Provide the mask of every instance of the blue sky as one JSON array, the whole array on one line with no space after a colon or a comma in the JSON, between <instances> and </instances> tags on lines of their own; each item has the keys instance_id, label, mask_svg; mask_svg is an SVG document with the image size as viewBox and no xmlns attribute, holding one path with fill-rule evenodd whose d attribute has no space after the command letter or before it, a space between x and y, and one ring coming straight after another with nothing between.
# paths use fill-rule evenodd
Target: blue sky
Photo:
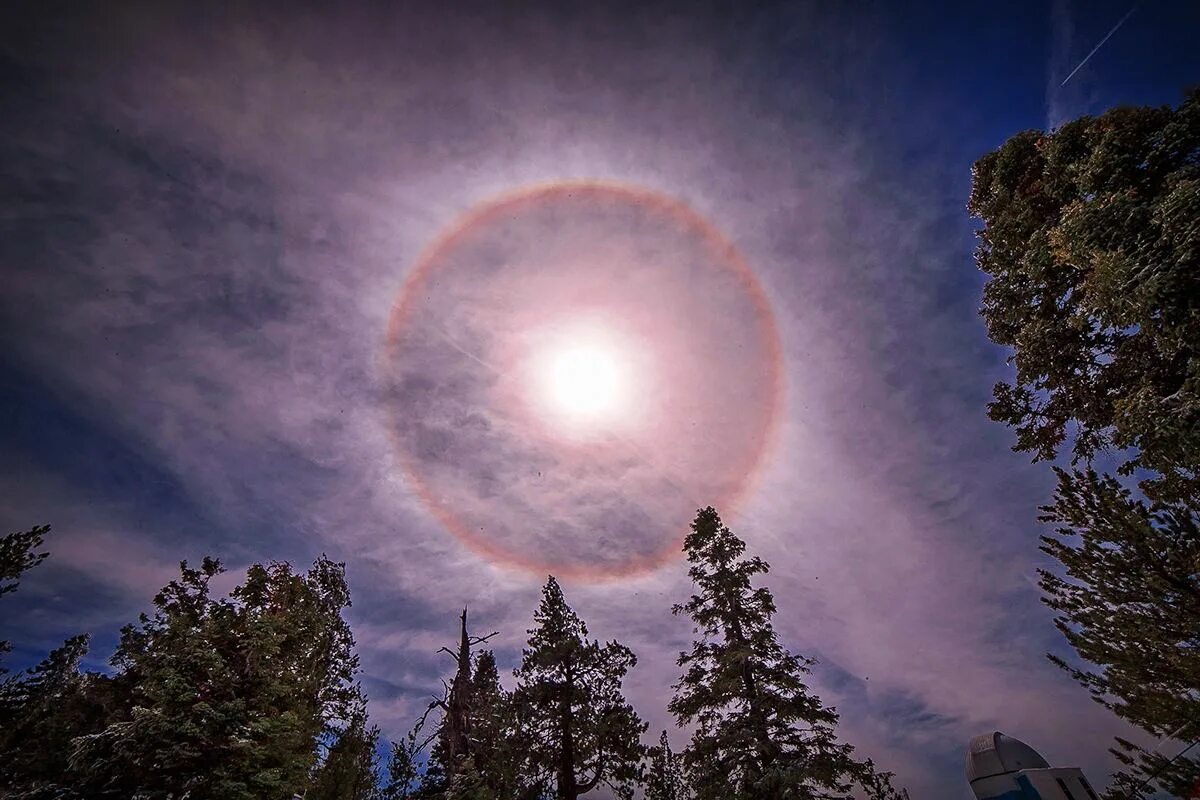
<instances>
[{"instance_id":1,"label":"blue sky","mask_svg":"<svg viewBox=\"0 0 1200 800\"><path fill-rule=\"evenodd\" d=\"M964 213L971 161L1015 133L1121 104L1173 104L1200 72L1195 4L1145 3L1064 88L1057 85L1128 10L1125 4L800 4L751 10L715 4L567 10L362 4L333 13L288 6L199 11L148 5L44 13L5 9L0 37L0 261L5 289L0 298L0 521L7 531L53 523L52 557L5 602L5 632L21 665L80 629L95 633L94 666L102 666L120 625L133 619L181 560L217 554L233 571L261 558L306 562L322 551L347 562L355 603L352 614L376 721L399 737L449 665L438 655L464 602L510 664L517 655L543 577L488 563L446 532L407 485L388 437L380 357L390 309L418 252L467 209L515 187L572 177L624 182L681 199L708 219L740 249L767 293L782 342L786 390L779 435L757 485L728 521L769 562L786 644L820 660L813 686L842 712L844 736L900 776L918 798L968 798L961 760L969 736L996 728L1029 741L1054 763L1079 763L1099 786L1114 766L1103 750L1122 727L1042 657L1063 648L1032 582L1039 559L1034 507L1048 497L1049 470L1009 451L1011 436L983 415L991 385L1008 371L976 313L983 277L972 266L973 224ZM667 611L689 591L682 563L622 581L564 584L569 598L600 637L618 636L640 655L629 691L654 731L670 724L663 707L690 628Z\"/></svg>"}]
</instances>

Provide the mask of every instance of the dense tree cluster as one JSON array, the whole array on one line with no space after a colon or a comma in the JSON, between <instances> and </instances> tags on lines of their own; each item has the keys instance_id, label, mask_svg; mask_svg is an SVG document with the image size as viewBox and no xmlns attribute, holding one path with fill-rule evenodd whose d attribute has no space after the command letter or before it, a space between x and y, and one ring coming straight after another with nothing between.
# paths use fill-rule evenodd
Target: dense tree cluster
<instances>
[{"instance_id":1,"label":"dense tree cluster","mask_svg":"<svg viewBox=\"0 0 1200 800\"><path fill-rule=\"evenodd\" d=\"M648 800L703 800L707 798L793 800L858 796L888 800L907 797L869 760L856 760L852 747L835 737L837 714L810 691L804 679L814 661L789 654L778 641L770 620L776 609L770 591L751 582L768 567L761 559L744 556L746 545L725 526L711 507L699 512L684 546L697 593L674 611L691 616L702 638L678 659L684 670L668 708L682 725L695 725L695 732L679 756L672 749L666 730L653 747L641 743L646 726L622 695L622 681L637 659L623 644L590 640L586 624L568 605L558 581L547 580L510 693L500 686L490 651L476 655L474 678L463 670L471 640L463 626L456 660L458 668L445 696L430 707L443 713L435 734L421 736L427 717L422 718L392 761L391 780L409 787L405 798L485 797L500 800L572 800L606 785L613 796L629 798L640 792ZM460 694L461 681L489 688ZM424 744L433 744L423 767L418 754ZM460 695L475 698L463 709L452 700ZM458 748L447 745L468 730Z\"/></svg>"},{"instance_id":2,"label":"dense tree cluster","mask_svg":"<svg viewBox=\"0 0 1200 800\"><path fill-rule=\"evenodd\" d=\"M0 684L0 795L36 798L242 798L289 797L328 780L325 773L349 757L350 737L374 735L365 731L365 699L357 682L353 637L341 613L350 603L342 566L321 557L306 574L296 574L288 564L253 565L244 582L223 599L210 596L209 583L222 569L216 561L207 558L198 569L181 563L179 576L154 597L154 612L125 627L107 673L80 671L80 663L87 651L87 636L74 636L35 667ZM4 546L32 540L28 533L9 536ZM358 795L337 793L318 796L353 797Z\"/></svg>"},{"instance_id":3,"label":"dense tree cluster","mask_svg":"<svg viewBox=\"0 0 1200 800\"><path fill-rule=\"evenodd\" d=\"M1016 448L1042 460L1070 453L1070 468L1057 467L1057 492L1041 518L1056 530L1042 539L1042 550L1058 561L1061 570L1040 572L1045 602L1058 614L1057 625L1080 656L1097 668L1075 666L1052 656L1101 702L1154 736L1175 744L1150 752L1121 739L1113 750L1127 770L1117 775L1112 796L1126 798L1161 790L1183 797L1200 785L1200 757L1185 745L1200 738L1200 196L1200 92L1193 92L1176 108L1120 108L1072 122L1051 133L1032 131L1018 134L976 163L969 210L983 221L976 262L989 276L981 310L993 341L1011 348L1016 379L996 386L989 414L1016 429ZM1098 454L1115 464L1116 477L1098 472L1091 462Z\"/></svg>"},{"instance_id":4,"label":"dense tree cluster","mask_svg":"<svg viewBox=\"0 0 1200 800\"><path fill-rule=\"evenodd\" d=\"M701 637L678 661L684 669L669 709L695 733L678 756L665 730L654 747L642 742L647 727L624 695L623 682L638 660L628 646L594 640L553 576L546 583L510 688L504 687L493 652L479 647L496 635L472 636L463 610L456 648L443 648L456 662L453 674L405 739L386 747L369 721L352 634L342 612L351 604L343 566L322 557L304 574L282 563L251 566L242 583L224 597L213 597L209 584L222 570L215 560L180 565L180 574L154 598L154 609L123 629L108 672L85 671L87 636L72 637L35 667L0 682L0 798L78 798L344 800L573 800L603 788L615 798L798 800L858 796L888 800L899 797L889 778L835 737L836 716L804 683L813 661L786 652L770 624L775 604L769 591L752 583L766 568L709 508L699 512L685 547L697 593L675 611L691 616ZM37 528L0 539L5 592L46 555L38 551L48 528Z\"/></svg>"}]
</instances>

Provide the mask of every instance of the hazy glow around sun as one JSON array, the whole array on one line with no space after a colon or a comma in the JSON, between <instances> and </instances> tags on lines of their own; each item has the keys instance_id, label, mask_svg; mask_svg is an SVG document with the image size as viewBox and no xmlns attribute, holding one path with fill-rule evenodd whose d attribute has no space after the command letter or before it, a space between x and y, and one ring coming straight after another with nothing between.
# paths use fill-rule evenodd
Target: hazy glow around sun
<instances>
[{"instance_id":1,"label":"hazy glow around sun","mask_svg":"<svg viewBox=\"0 0 1200 800\"><path fill-rule=\"evenodd\" d=\"M548 385L553 401L563 412L581 416L595 417L609 414L618 406L623 387L622 375L615 355L610 349L594 343L583 342L567 345L551 357Z\"/></svg>"},{"instance_id":2,"label":"hazy glow around sun","mask_svg":"<svg viewBox=\"0 0 1200 800\"><path fill-rule=\"evenodd\" d=\"M437 236L413 265L390 316L386 349L391 430L406 478L427 509L457 538L491 563L581 578L621 578L662 565L679 554L680 524L705 503L732 509L754 485L775 435L782 390L781 353L769 303L754 275L730 241L683 202L650 190L594 182L566 181L520 189L474 206Z\"/></svg>"},{"instance_id":3,"label":"hazy glow around sun","mask_svg":"<svg viewBox=\"0 0 1200 800\"><path fill-rule=\"evenodd\" d=\"M532 367L527 388L531 403L538 408L543 419L562 431L576 435L609 431L625 426L634 412L633 399L639 388L631 344L601 324L580 322L543 330L530 343Z\"/></svg>"}]
</instances>

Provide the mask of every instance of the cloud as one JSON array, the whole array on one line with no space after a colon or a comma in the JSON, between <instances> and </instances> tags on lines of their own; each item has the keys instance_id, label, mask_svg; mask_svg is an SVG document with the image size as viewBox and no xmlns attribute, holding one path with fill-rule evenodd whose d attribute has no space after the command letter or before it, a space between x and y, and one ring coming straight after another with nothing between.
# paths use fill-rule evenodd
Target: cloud
<instances>
[{"instance_id":1,"label":"cloud","mask_svg":"<svg viewBox=\"0 0 1200 800\"><path fill-rule=\"evenodd\" d=\"M968 260L971 238L958 193L967 164L909 163L877 132L896 102L860 94L868 75L888 68L869 23L797 11L791 18L726 21L642 12L626 19L596 11L567 19L550 10L517 17L486 10L267 14L247 9L227 18L158 6L112 20L114 35L73 50L65 45L96 23L87 17L31 27L11 58L23 74L0 122L5 191L23 202L0 221L0 247L9 283L0 306L14 363L79 412L79 439L111 437L179 490L134 523L54 485L40 513L64 529L62 562L126 595L156 582L178 552L215 552L240 565L261 557L305 562L321 551L349 562L354 622L376 717L398 738L447 668L434 651L451 637L463 603L512 666L543 577L490 564L446 532L404 475L390 432L395 414L466 422L481 373L449 370L458 355L429 340L426 385L454 395L389 395L385 342L392 305L420 251L469 207L514 187L566 178L598 178L640 185L684 200L734 241L768 291L785 349L785 420L767 465L730 523L771 565L780 632L790 647L822 657L813 685L842 710L845 735L924 797L964 796L959 758L969 736L996 726L1100 777L1111 765L1099 755L1117 724L1041 658L1058 640L1027 579L1037 540L1031 511L1048 487L981 414L990 384L1004 369L974 314L979 281ZM600 638L620 638L640 655L629 690L655 730L670 726L664 705L691 627L668 610L691 591L679 562L604 586L568 582L567 596ZM504 457L480 461L471 477L537 498ZM95 496L140 496L140 489L96 482ZM689 457L718 463L729 455L719 441ZM564 480L557 489L574 501L588 501ZM184 521L191 508L204 509L203 525ZM55 456L71 464L69 442Z\"/></svg>"}]
</instances>

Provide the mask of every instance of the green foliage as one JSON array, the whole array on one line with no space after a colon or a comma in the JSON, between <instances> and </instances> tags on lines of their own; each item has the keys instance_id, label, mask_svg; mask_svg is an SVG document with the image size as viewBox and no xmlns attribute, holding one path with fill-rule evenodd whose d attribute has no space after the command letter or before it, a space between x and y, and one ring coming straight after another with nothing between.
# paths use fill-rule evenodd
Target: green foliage
<instances>
[{"instance_id":1,"label":"green foliage","mask_svg":"<svg viewBox=\"0 0 1200 800\"><path fill-rule=\"evenodd\" d=\"M544 588L511 693L503 688L493 653L470 650L491 637L469 637L464 610L457 651L455 676L402 743L393 744L382 781L377 766L378 730L368 724L351 632L342 615L350 603L343 567L322 557L303 575L284 563L255 564L227 597L213 597L209 587L223 568L207 557L197 569L181 562L179 575L154 598L154 610L122 629L110 676L80 671L88 637L71 638L36 667L0 682L0 796L26 800L211 799L320 800L573 800L601 787L627 800L643 785L649 800L692 800L680 758L671 751L665 731L657 748L646 749L639 740L646 727L623 695L623 680L637 660L627 646L594 640L552 576ZM779 649L768 621L774 609L769 593L749 588L749 577L766 568L759 560L738 561L743 547L709 510L718 538L703 544L698 526L689 540L690 555L725 553L713 574L693 559L692 577L710 589L741 585L741 608L728 607L729 594L717 601L728 613L712 616L709 602L696 596L686 608L714 635L740 625L744 637L733 645L708 642L696 646L713 656L722 646L738 664L752 664L759 689L745 719L702 727L688 752L692 759L748 743L755 759L770 748L771 762L759 761L750 779L737 772L739 755L724 759L741 797L817 797L812 786L841 785L841 777L854 777L870 791L870 780L888 781L831 739L835 715L787 674L789 667L805 671L808 663ZM739 704L738 688L724 696L725 684L745 677L717 657L713 676L721 686L682 689L672 708L712 722L723 712L682 706L705 696ZM38 561L41 528L9 539L9 581ZM704 735L757 732L747 721L765 723L770 740L706 743ZM693 766L709 780L699 797L717 797L713 768ZM424 722L435 709L443 713L434 734L423 734ZM808 731L779 728L777 721L802 719Z\"/></svg>"},{"instance_id":2,"label":"green foliage","mask_svg":"<svg viewBox=\"0 0 1200 800\"><path fill-rule=\"evenodd\" d=\"M1097 667L1077 666L1051 656L1105 706L1158 737L1174 734L1193 740L1200 732L1180 733L1180 727L1200 718L1200 544L1196 531L1200 502L1200 200L1200 93L1194 91L1176 108L1121 108L1069 123L1053 133L1022 132L976 163L969 210L985 222L976 261L989 276L982 309L992 340L1014 348L1015 381L997 385L989 416L1016 428L1017 448L1051 460L1068 440L1074 464L1111 449L1122 450L1119 473L1139 476L1147 501L1137 499L1115 479L1091 471L1059 470L1055 498L1041 519L1059 526L1054 536L1043 537L1042 550L1062 564L1063 574L1040 571L1045 602L1058 613L1057 625L1082 659ZM1175 760L1119 739L1114 752L1125 766L1112 790L1123 795L1160 788L1179 795L1190 791L1200 772L1194 757Z\"/></svg>"},{"instance_id":3,"label":"green foliage","mask_svg":"<svg viewBox=\"0 0 1200 800\"><path fill-rule=\"evenodd\" d=\"M0 684L0 786L18 790L23 797L63 797L72 795L62 785L73 740L80 735L100 728L115 702L111 682L101 676L80 673L79 665L88 648L88 636L80 635L70 639L23 675L11 677ZM7 796L1 788L0 796Z\"/></svg>"},{"instance_id":4,"label":"green foliage","mask_svg":"<svg viewBox=\"0 0 1200 800\"><path fill-rule=\"evenodd\" d=\"M1101 668L1098 672L1075 667L1052 655L1051 660L1074 676L1101 703L1158 738L1177 733L1180 726L1193 725L1188 740L1200 737L1200 689L1200 516L1193 505L1138 501L1116 479L1090 471L1059 471L1054 504L1044 507L1042 520L1058 526L1054 535L1043 537L1041 549L1064 566L1065 577L1042 569L1039 576L1045 603L1057 613L1056 624L1081 657ZM1131 779L1140 780L1162 766L1163 756L1144 752L1131 743L1121 741L1114 751L1131 772ZM1183 760L1164 773L1160 785L1168 792L1200 778L1200 764Z\"/></svg>"},{"instance_id":5,"label":"green foliage","mask_svg":"<svg viewBox=\"0 0 1200 800\"><path fill-rule=\"evenodd\" d=\"M1200 755L1196 754L1196 745L1194 741L1200 733L1194 724L1178 733L1186 739L1193 742L1191 748L1168 755L1156 750L1149 751L1121 737L1116 738L1118 746L1110 750L1123 766L1123 770L1116 773L1105 795L1106 800L1129 800L1150 795L1160 796L1158 792L1179 798L1195 798L1200 790ZM1184 747L1173 742L1172 747Z\"/></svg>"},{"instance_id":6,"label":"green foliage","mask_svg":"<svg viewBox=\"0 0 1200 800\"><path fill-rule=\"evenodd\" d=\"M352 717L342 730L336 733L323 761L317 769L304 796L305 800L375 800L378 794L378 777L376 773L376 748L380 734L377 728L367 726L366 707L355 710Z\"/></svg>"},{"instance_id":7,"label":"green foliage","mask_svg":"<svg viewBox=\"0 0 1200 800\"><path fill-rule=\"evenodd\" d=\"M677 661L684 670L669 708L681 724L695 724L695 732L682 757L697 800L776 800L843 796L852 786L877 777L870 765L854 760L852 746L837 741L834 728L839 716L808 689L805 679L814 661L788 653L778 641L770 619L777 609L769 589L753 587L752 580L769 569L759 557L745 557L746 544L725 527L712 507L699 511L684 544L696 593L685 603L674 607L675 613L689 615L702 637Z\"/></svg>"},{"instance_id":8,"label":"green foliage","mask_svg":"<svg viewBox=\"0 0 1200 800\"><path fill-rule=\"evenodd\" d=\"M520 800L536 795L536 787L530 787L524 768L529 741L511 694L502 688L494 656L491 651L482 651L476 656L472 681L473 722L470 747L471 761L467 772L474 772L490 800Z\"/></svg>"},{"instance_id":9,"label":"green foliage","mask_svg":"<svg viewBox=\"0 0 1200 800\"><path fill-rule=\"evenodd\" d=\"M472 670L471 645L489 638L475 639L468 634L467 609L461 615L459 644L456 652L444 647L441 651L451 654L458 667L448 687L445 698L435 701L433 707L441 710L442 718L437 731L436 740L422 784L424 793L431 795L445 793L461 771L465 770L473 750L472 745L476 714L476 701Z\"/></svg>"},{"instance_id":10,"label":"green foliage","mask_svg":"<svg viewBox=\"0 0 1200 800\"><path fill-rule=\"evenodd\" d=\"M514 698L529 747L529 776L532 783L554 783L556 800L573 800L601 785L606 785L619 797L630 798L640 777L640 764L644 751L639 739L646 726L621 694L623 677L636 662L634 654L620 643L589 640L586 624L569 607L555 578L548 578L520 666L515 672L518 683Z\"/></svg>"},{"instance_id":11,"label":"green foliage","mask_svg":"<svg viewBox=\"0 0 1200 800\"><path fill-rule=\"evenodd\" d=\"M664 729L661 734L659 744L648 751L649 764L645 780L645 800L687 800L690 796L680 759L671 749L667 733Z\"/></svg>"},{"instance_id":12,"label":"green foliage","mask_svg":"<svg viewBox=\"0 0 1200 800\"><path fill-rule=\"evenodd\" d=\"M419 761L419 754L421 749L420 738L420 723L409 732L404 742L391 742L390 756L387 764L385 780L379 791L379 800L409 800L417 795L421 773Z\"/></svg>"},{"instance_id":13,"label":"green foliage","mask_svg":"<svg viewBox=\"0 0 1200 800\"><path fill-rule=\"evenodd\" d=\"M1015 381L997 384L989 416L1016 428L1016 449L1033 453L1036 459L1053 459L1073 428L1072 455L1086 461L1103 448L1129 449L1125 473L1141 467L1157 473L1146 489L1162 499L1200 498L1200 233L1200 93L1193 93L1177 108L1117 108L1099 117L1084 117L1048 134L1032 131L1019 134L976 162L969 211L984 221L976 257L979 268L990 275L981 310L993 341L1014 349Z\"/></svg>"},{"instance_id":14,"label":"green foliage","mask_svg":"<svg viewBox=\"0 0 1200 800\"><path fill-rule=\"evenodd\" d=\"M463 611L458 650L441 649L454 657L457 667L443 698L435 699L402 743L393 743L387 783L380 796L389 800L443 800L480 797L489 800L537 800L541 795L540 785L529 780L528 738L511 694L502 688L494 656L489 650L471 656L471 647L492 637L469 637ZM432 736L422 733L430 712L441 711L441 717ZM433 745L423 765L421 755L429 744Z\"/></svg>"},{"instance_id":15,"label":"green foliage","mask_svg":"<svg viewBox=\"0 0 1200 800\"><path fill-rule=\"evenodd\" d=\"M69 639L37 665L18 675L7 676L0 683L0 798L15 793L28 800L53 797L63 800L76 795L61 784L73 738L100 727L113 698L108 681L100 676L80 674L78 666L88 650L88 635L79 635ZM50 526L39 526L0 538L0 595L15 591L24 572L41 563L48 555L38 551ZM8 642L0 642L0 653L7 652L10 646Z\"/></svg>"},{"instance_id":16,"label":"green foliage","mask_svg":"<svg viewBox=\"0 0 1200 800\"><path fill-rule=\"evenodd\" d=\"M352 719L359 702L353 640L340 612L349 604L342 566L320 558L307 575L296 575L287 564L254 565L248 570L246 581L225 599L215 600L209 594L209 581L222 570L217 562L206 558L199 570L181 563L181 575L155 598L156 613L124 628L113 662L117 681L129 686L130 704L100 731L77 740L70 767L86 793L93 797L288 798L304 790L317 759L319 737L336 734L335 721Z\"/></svg>"}]
</instances>

